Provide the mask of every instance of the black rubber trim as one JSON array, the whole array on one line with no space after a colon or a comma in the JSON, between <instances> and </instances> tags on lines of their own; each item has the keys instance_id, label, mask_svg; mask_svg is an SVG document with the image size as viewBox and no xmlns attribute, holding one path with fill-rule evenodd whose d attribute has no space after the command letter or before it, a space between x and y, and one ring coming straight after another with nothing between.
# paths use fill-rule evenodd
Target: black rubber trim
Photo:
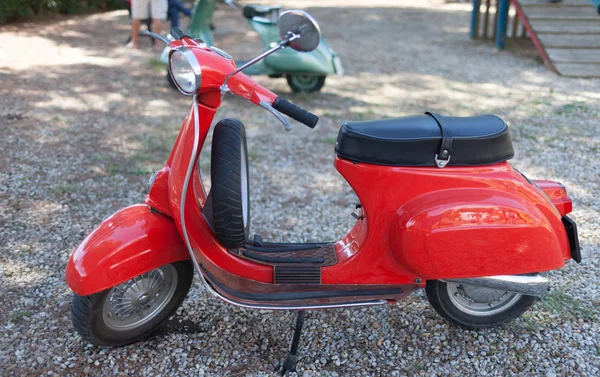
<instances>
[{"instance_id":1,"label":"black rubber trim","mask_svg":"<svg viewBox=\"0 0 600 377\"><path fill-rule=\"evenodd\" d=\"M314 129L318 122L319 118L315 114L311 113L288 101L278 96L273 103L273 108L307 126Z\"/></svg>"},{"instance_id":2,"label":"black rubber trim","mask_svg":"<svg viewBox=\"0 0 600 377\"><path fill-rule=\"evenodd\" d=\"M248 258L253 260L270 263L294 263L298 264L309 263L320 264L324 263L324 258L292 258L286 257L282 258L265 256L247 251L243 251L243 255Z\"/></svg>"},{"instance_id":3,"label":"black rubber trim","mask_svg":"<svg viewBox=\"0 0 600 377\"><path fill-rule=\"evenodd\" d=\"M284 247L304 247L308 249L316 248L330 245L334 243L335 242L326 242L304 243L288 243L268 242L262 242L262 244L266 246L266 245Z\"/></svg>"},{"instance_id":4,"label":"black rubber trim","mask_svg":"<svg viewBox=\"0 0 600 377\"><path fill-rule=\"evenodd\" d=\"M388 296L392 297L404 293L404 290L400 288L374 289L358 289L335 291L323 291L319 290L304 292L290 292L268 293L259 293L241 292L228 287L217 280L201 265L202 272L210 282L214 286L220 290L230 295L240 299L250 300L260 302L268 302L285 301L330 298L345 297L359 297L364 296L368 297L377 296Z\"/></svg>"},{"instance_id":5,"label":"black rubber trim","mask_svg":"<svg viewBox=\"0 0 600 377\"><path fill-rule=\"evenodd\" d=\"M189 38L193 38L184 32L178 27L172 27L170 31L171 36L177 40L179 40L185 37Z\"/></svg>"},{"instance_id":6,"label":"black rubber trim","mask_svg":"<svg viewBox=\"0 0 600 377\"><path fill-rule=\"evenodd\" d=\"M273 267L274 284L321 284L321 267L314 265L277 265Z\"/></svg>"},{"instance_id":7,"label":"black rubber trim","mask_svg":"<svg viewBox=\"0 0 600 377\"><path fill-rule=\"evenodd\" d=\"M580 263L582 259L581 254L579 241L578 237L577 226L575 222L567 216L562 216L562 222L565 227L566 232L568 237L570 248L571 257L575 262Z\"/></svg>"},{"instance_id":8,"label":"black rubber trim","mask_svg":"<svg viewBox=\"0 0 600 377\"><path fill-rule=\"evenodd\" d=\"M317 243L309 244L288 244L290 245L282 244L278 244L262 243L263 247L248 244L244 245L244 249L252 251L271 253L287 252L294 251L300 251L317 249L326 246L331 245L330 243L326 243L316 244ZM273 246L267 246L271 244Z\"/></svg>"}]
</instances>

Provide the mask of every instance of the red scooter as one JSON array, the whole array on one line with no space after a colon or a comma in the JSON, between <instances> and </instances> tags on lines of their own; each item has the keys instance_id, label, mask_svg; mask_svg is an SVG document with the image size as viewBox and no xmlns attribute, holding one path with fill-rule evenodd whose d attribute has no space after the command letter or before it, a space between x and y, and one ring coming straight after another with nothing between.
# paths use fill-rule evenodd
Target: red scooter
<instances>
[{"instance_id":1,"label":"red scooter","mask_svg":"<svg viewBox=\"0 0 600 377\"><path fill-rule=\"evenodd\" d=\"M280 43L238 69L230 55L173 29L169 65L170 74L181 92L194 99L165 167L152 175L145 203L126 208L109 217L84 240L67 262L66 279L74 294L72 313L75 329L91 344L118 346L138 341L152 334L181 304L190 288L194 268L210 294L236 306L259 309L299 310L292 349L284 367L293 370L303 318L303 310L393 304L419 288L425 288L428 299L439 314L462 327L479 328L501 324L522 315L550 284L543 272L561 268L568 259L581 260L575 223L566 216L572 209L572 202L560 182L531 181L507 162L514 154L507 126L500 118L490 115L471 117L446 117L433 113L378 121L346 122L341 126L335 148L334 165L354 189L361 203L356 206L356 223L347 235L335 243L272 243L249 235L249 182L246 137L242 121L224 118L215 125L212 144L210 193L205 191L197 161L217 108L230 92L270 111L289 131L290 125L282 113L314 129L319 118L269 91L240 72L269 54L287 47L306 52L317 47L321 35L317 23L303 11L283 12L278 23ZM162 36L151 34L167 43Z\"/></svg>"}]
</instances>

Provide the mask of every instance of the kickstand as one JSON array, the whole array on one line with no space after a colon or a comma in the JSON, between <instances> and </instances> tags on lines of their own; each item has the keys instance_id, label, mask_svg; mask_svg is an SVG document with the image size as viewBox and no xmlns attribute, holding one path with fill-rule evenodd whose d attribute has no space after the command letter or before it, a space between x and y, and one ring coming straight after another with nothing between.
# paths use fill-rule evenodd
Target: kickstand
<instances>
[{"instance_id":1,"label":"kickstand","mask_svg":"<svg viewBox=\"0 0 600 377\"><path fill-rule=\"evenodd\" d=\"M282 377L288 371L295 371L297 362L297 351L304 320L304 310L299 310L297 314L296 324L292 342L290 351L286 359L283 364Z\"/></svg>"}]
</instances>

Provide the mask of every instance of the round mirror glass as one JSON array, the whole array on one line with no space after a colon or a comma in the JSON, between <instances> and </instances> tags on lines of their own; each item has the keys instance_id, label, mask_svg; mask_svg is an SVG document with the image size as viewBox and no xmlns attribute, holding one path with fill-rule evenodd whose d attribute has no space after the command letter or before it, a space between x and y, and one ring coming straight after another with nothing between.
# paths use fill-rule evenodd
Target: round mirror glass
<instances>
[{"instance_id":1,"label":"round mirror glass","mask_svg":"<svg viewBox=\"0 0 600 377\"><path fill-rule=\"evenodd\" d=\"M299 35L300 38L293 40L289 46L297 51L308 52L313 50L319 45L320 39L320 30L318 24L308 13L300 10L292 10L281 13L277 23L279 35L283 39L287 38L289 32Z\"/></svg>"}]
</instances>

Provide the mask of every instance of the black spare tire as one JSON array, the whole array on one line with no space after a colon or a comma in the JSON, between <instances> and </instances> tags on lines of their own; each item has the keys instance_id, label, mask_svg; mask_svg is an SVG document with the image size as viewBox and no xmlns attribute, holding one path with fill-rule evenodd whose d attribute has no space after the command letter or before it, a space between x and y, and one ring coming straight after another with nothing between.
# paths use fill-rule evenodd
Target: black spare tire
<instances>
[{"instance_id":1,"label":"black spare tire","mask_svg":"<svg viewBox=\"0 0 600 377\"><path fill-rule=\"evenodd\" d=\"M213 220L214 229L219 242L227 248L236 248L245 244L249 235L250 218L249 195L248 163L246 136L243 123L236 119L228 118L218 122L214 129L213 135L211 157L211 168Z\"/></svg>"}]
</instances>

